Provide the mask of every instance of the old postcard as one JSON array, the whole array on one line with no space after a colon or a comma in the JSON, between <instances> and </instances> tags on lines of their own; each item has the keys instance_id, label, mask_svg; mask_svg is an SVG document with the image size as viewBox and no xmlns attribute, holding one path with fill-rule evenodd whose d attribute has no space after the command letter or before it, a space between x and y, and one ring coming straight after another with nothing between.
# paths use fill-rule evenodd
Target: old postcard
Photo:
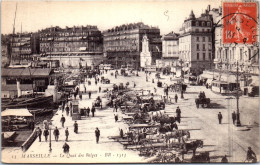
<instances>
[{"instance_id":1,"label":"old postcard","mask_svg":"<svg viewBox=\"0 0 260 165\"><path fill-rule=\"evenodd\" d=\"M1 116L2 162L7 163L248 163L259 162L260 157L259 120L259 6L258 1L228 0L219 1L213 0L171 0L115 1L16 1L2 0L1 5Z\"/></svg>"}]
</instances>

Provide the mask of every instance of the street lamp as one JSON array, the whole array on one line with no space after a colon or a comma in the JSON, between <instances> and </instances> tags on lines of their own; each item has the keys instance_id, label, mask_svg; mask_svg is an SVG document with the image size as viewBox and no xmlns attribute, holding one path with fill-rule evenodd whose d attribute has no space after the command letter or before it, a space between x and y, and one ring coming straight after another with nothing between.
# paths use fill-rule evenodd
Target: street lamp
<instances>
[{"instance_id":1,"label":"street lamp","mask_svg":"<svg viewBox=\"0 0 260 165\"><path fill-rule=\"evenodd\" d=\"M183 99L184 98L183 93L182 85L183 81L183 77L182 64L185 62L181 59L179 59L179 63L181 64L181 98Z\"/></svg>"},{"instance_id":2,"label":"street lamp","mask_svg":"<svg viewBox=\"0 0 260 165\"><path fill-rule=\"evenodd\" d=\"M238 83L239 79L238 81L239 72L238 61L235 63L236 67L236 84L237 88L236 97L237 102L235 103L237 103L237 107L236 120L235 125L237 126L241 126L240 118L239 107L239 92Z\"/></svg>"},{"instance_id":3,"label":"street lamp","mask_svg":"<svg viewBox=\"0 0 260 165\"><path fill-rule=\"evenodd\" d=\"M51 131L52 119L49 123L49 131L50 129L49 136L50 134L49 143L49 152L52 152L52 148L51 145L52 147L51 142Z\"/></svg>"}]
</instances>

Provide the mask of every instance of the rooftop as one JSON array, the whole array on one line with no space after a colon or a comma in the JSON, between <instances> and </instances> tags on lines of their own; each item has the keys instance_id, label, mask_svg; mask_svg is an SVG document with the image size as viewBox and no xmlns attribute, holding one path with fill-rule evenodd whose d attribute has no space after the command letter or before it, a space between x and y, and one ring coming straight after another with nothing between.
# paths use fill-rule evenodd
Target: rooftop
<instances>
[{"instance_id":1,"label":"rooftop","mask_svg":"<svg viewBox=\"0 0 260 165\"><path fill-rule=\"evenodd\" d=\"M51 73L51 69L47 68L4 68L0 69L2 70L2 77L48 77L50 74Z\"/></svg>"},{"instance_id":2,"label":"rooftop","mask_svg":"<svg viewBox=\"0 0 260 165\"><path fill-rule=\"evenodd\" d=\"M138 22L139 23L122 24L124 25L117 26L113 28L107 30L104 32L115 32L127 30L138 29L159 29L156 27L154 27L146 25L142 22Z\"/></svg>"}]
</instances>

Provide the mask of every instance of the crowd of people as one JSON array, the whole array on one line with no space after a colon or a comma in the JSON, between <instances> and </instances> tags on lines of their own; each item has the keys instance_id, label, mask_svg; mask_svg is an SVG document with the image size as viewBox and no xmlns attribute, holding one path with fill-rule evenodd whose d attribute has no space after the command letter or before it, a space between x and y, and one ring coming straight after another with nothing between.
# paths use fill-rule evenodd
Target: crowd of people
<instances>
[{"instance_id":1,"label":"crowd of people","mask_svg":"<svg viewBox=\"0 0 260 165\"><path fill-rule=\"evenodd\" d=\"M62 102L61 107L62 115L60 119L61 129L56 126L53 132L54 138L57 143L60 139L59 138L60 134L64 135L65 139L64 138L65 143L62 147L64 153L69 153L70 146L69 145L69 124L65 125L67 118L72 116L72 102L67 99ZM118 122L119 118L118 112L121 108L122 98L118 97L117 96L113 89L106 89L106 96L110 101L108 105L113 113L115 122ZM87 117L91 117L90 112L92 113L92 117L95 117L96 109L96 103L99 103L100 108L102 109L102 99L98 96L96 100L92 106L93 107L83 107L81 115ZM163 89L164 94L162 96L164 103L171 101L171 97L169 97L169 93L174 91L170 85L164 84ZM42 132L41 128L37 127L37 137L39 138L39 142L41 142L41 135L43 135L45 138L46 143L50 134L49 128L44 128L44 131ZM74 95L73 95L68 97L72 98L74 96L74 100L76 100L78 95L78 97L81 101L83 99L82 92L80 92L78 87L76 87ZM252 150L250 146L247 153L247 160L251 160L257 156L255 154ZM176 114L175 116L178 123L182 122L181 121L181 110L178 105L175 112ZM99 143L100 133L101 135L99 128L96 128L94 132L97 145ZM78 134L79 130L79 125L77 121L73 122L74 134ZM84 84L84 91L88 96L89 101L93 97L91 91L88 92ZM222 124L223 115L219 111L218 118L219 124ZM237 114L233 111L232 116L233 125L237 118ZM178 94L174 92L174 99L175 103L178 103ZM229 161L226 155L222 158L221 162L225 163ZM99 85L100 81L99 77L95 77L95 85ZM204 98L206 97L204 92L200 92L199 98ZM149 72L146 77L146 81L149 81L151 78ZM154 86L154 91L152 94L158 93L158 88ZM143 106L141 110L148 108L147 111L150 111L150 108ZM119 75L118 72L114 72L115 78ZM97 92L102 93L100 85ZM137 88L137 85L134 81L133 88ZM120 133L123 137L123 131L121 128ZM177 125L174 127L178 127ZM66 112L66 117L65 115Z\"/></svg>"}]
</instances>

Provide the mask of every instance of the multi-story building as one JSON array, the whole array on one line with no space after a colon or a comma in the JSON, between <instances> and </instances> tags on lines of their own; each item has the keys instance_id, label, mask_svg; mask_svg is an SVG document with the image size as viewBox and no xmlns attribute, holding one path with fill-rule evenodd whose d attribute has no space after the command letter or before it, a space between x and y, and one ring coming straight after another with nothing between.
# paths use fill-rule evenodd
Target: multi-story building
<instances>
[{"instance_id":1,"label":"multi-story building","mask_svg":"<svg viewBox=\"0 0 260 165\"><path fill-rule=\"evenodd\" d=\"M39 31L40 41L40 51L41 55L46 56L51 60L59 60L61 65L65 66L78 66L82 61L86 61L81 65L90 65L93 63L98 64L102 59L102 43L103 41L101 32L96 26L92 26L88 25L87 26L75 27L68 27L64 28L56 27L47 28L43 30ZM68 58L71 59L72 60L68 60Z\"/></svg>"},{"instance_id":2,"label":"multi-story building","mask_svg":"<svg viewBox=\"0 0 260 165\"><path fill-rule=\"evenodd\" d=\"M162 58L159 60L157 60L157 67L159 68L166 67L173 68L170 70L176 70L176 68L175 68L177 65L179 57L179 34L174 32L170 32L170 33L163 36L162 39Z\"/></svg>"},{"instance_id":3,"label":"multi-story building","mask_svg":"<svg viewBox=\"0 0 260 165\"><path fill-rule=\"evenodd\" d=\"M188 69L190 73L198 74L202 73L202 71L206 69L210 69L212 67L213 55L212 46L213 42L212 38L213 32L212 34L213 20L212 15L209 14L210 8L210 7L204 12L206 13L202 13L200 17L196 18L192 10L189 16L189 18L185 20L180 30L179 45L179 55L180 59L184 61L184 71L188 71Z\"/></svg>"},{"instance_id":4,"label":"multi-story building","mask_svg":"<svg viewBox=\"0 0 260 165\"><path fill-rule=\"evenodd\" d=\"M9 65L10 61L10 41L8 36L6 35L1 35L1 57L2 67Z\"/></svg>"},{"instance_id":5,"label":"multi-story building","mask_svg":"<svg viewBox=\"0 0 260 165\"><path fill-rule=\"evenodd\" d=\"M151 27L140 22L138 23L125 25L117 26L111 29L109 29L103 32L104 39L103 44L104 42L104 55L107 59L106 62L111 64L117 68L121 67L123 65L130 65L131 67L138 68L140 67L140 55L142 48L142 44L143 36L146 35L149 40L150 47L152 52L154 52L154 56L160 57L160 42L157 40L160 39L160 30L156 27Z\"/></svg>"},{"instance_id":6,"label":"multi-story building","mask_svg":"<svg viewBox=\"0 0 260 165\"><path fill-rule=\"evenodd\" d=\"M237 68L238 66L239 78L239 82L241 87L245 87L251 84L259 86L259 51L257 46L251 43L224 43L223 40L224 35L223 34L223 30L222 21L218 21L223 18L223 14L220 9L220 14L216 19L218 23L215 28L215 55L216 55L214 60L215 68L221 74L218 77L220 81L223 81L236 83L236 76Z\"/></svg>"},{"instance_id":7,"label":"multi-story building","mask_svg":"<svg viewBox=\"0 0 260 165\"><path fill-rule=\"evenodd\" d=\"M32 57L33 54L35 54L39 53L39 43L38 36L37 34L29 33L16 33L18 34L13 34L9 35L10 41L11 53L10 57L11 61L12 64L16 64L19 63L19 64L31 62L33 58Z\"/></svg>"}]
</instances>

